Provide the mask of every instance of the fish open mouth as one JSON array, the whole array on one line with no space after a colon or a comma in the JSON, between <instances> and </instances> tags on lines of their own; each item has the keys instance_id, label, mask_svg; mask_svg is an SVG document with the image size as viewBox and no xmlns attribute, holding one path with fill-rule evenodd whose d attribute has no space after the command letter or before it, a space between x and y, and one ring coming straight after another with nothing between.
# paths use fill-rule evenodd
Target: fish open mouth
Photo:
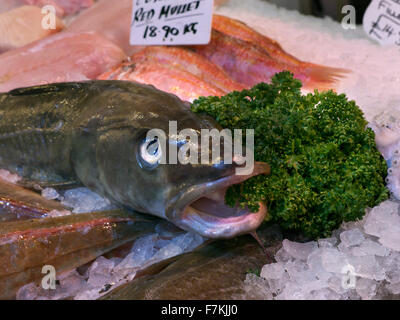
<instances>
[{"instance_id":1,"label":"fish open mouth","mask_svg":"<svg viewBox=\"0 0 400 320\"><path fill-rule=\"evenodd\" d=\"M186 230L192 230L207 238L230 238L255 231L263 221L267 213L267 208L265 204L260 202L259 211L255 212L251 212L248 208L242 208L238 206L232 207L225 204L225 192L229 186L240 183L252 177L262 174L269 174L270 168L268 164L260 162L256 162L252 174L248 175L234 175L225 177L218 180L196 186L193 190L189 190L186 196L186 204L179 210L175 211L173 219L175 224Z\"/></svg>"}]
</instances>

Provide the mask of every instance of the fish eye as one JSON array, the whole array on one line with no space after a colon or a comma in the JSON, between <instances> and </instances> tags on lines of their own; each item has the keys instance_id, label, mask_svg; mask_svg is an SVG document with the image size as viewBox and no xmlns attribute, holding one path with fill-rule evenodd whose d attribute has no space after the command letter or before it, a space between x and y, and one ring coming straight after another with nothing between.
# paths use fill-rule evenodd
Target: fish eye
<instances>
[{"instance_id":1,"label":"fish eye","mask_svg":"<svg viewBox=\"0 0 400 320\"><path fill-rule=\"evenodd\" d=\"M139 150L138 157L139 155L139 163L142 168L149 169L155 169L158 165L160 162L162 155L162 149L160 145L158 137L156 137L149 139L145 139L141 144Z\"/></svg>"}]
</instances>

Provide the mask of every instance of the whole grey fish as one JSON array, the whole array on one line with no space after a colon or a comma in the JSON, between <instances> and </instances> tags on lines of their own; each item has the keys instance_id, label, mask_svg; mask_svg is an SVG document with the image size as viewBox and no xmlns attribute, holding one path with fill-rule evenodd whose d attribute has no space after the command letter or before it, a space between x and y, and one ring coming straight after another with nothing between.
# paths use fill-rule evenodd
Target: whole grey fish
<instances>
[{"instance_id":1,"label":"whole grey fish","mask_svg":"<svg viewBox=\"0 0 400 320\"><path fill-rule=\"evenodd\" d=\"M188 231L193 231L210 238L228 238L254 231L264 219L267 211L265 205L261 204L259 212L252 213L245 209L227 207L224 203L224 192L228 186L241 182L255 175L269 173L269 166L264 163L256 163L252 174L243 177L234 173L239 164L225 164L222 160L216 164L162 164L154 160L154 142L146 138L148 131L155 128L163 130L168 136L167 144L177 144L177 140L169 132L169 121L177 121L177 130L189 128L200 134L201 129L219 128L218 124L211 119L192 113L188 107L175 96L158 90L151 86L121 81L89 81L85 82L61 83L17 89L0 95L0 167L11 171L42 186L67 184L73 182L78 182L125 208L161 217Z\"/></svg>"}]
</instances>

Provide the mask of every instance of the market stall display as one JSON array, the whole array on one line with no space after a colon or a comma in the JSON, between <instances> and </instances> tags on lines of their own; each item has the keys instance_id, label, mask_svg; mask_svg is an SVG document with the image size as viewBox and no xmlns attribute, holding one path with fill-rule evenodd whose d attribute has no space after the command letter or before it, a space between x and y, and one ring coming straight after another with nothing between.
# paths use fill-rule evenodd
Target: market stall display
<instances>
[{"instance_id":1,"label":"market stall display","mask_svg":"<svg viewBox=\"0 0 400 320\"><path fill-rule=\"evenodd\" d=\"M141 47L128 44L133 1L14 1L8 0L0 6L0 95L1 176L4 181L0 235L3 264L0 270L0 298L47 299L149 298L144 292L153 292L155 298L208 298L212 291L222 299L367 299L393 297L399 294L400 228L399 203L399 143L398 114L400 81L393 58L399 51L393 47L380 47L367 39L360 29L348 30L332 20L308 17L259 0L241 1L221 1L215 9L210 43L206 45ZM240 176L232 172L243 165L244 156L235 154L232 163L160 165L161 149L159 138L147 139L145 133L156 128L169 132L171 121L178 121L178 129L191 128L192 132L220 128L255 131L255 162L252 173ZM56 8L56 29L44 31L35 20L36 29L17 25L3 33L8 22L24 15L20 10L29 10L38 17L44 4ZM216 268L217 280L209 287L206 275L196 280L198 291L179 297L197 274L211 273L210 266L231 261L231 273L225 275ZM42 288L40 269L44 264L56 266L59 283L53 291ZM175 290L162 291L162 284L173 281L178 273L183 280ZM241 234L252 234L265 249L267 255L248 238L235 239ZM355 278L354 285L346 287L341 280L349 274ZM211 238L235 238L232 243L212 242ZM194 148L185 137L175 143ZM283 238L295 231L294 242ZM246 265L257 270L242 274ZM200 262L196 267L184 269L194 261ZM134 210L146 215L129 214L126 210ZM168 141L174 141L176 133L171 133ZM258 236L255 232L264 221Z\"/></svg>"}]
</instances>

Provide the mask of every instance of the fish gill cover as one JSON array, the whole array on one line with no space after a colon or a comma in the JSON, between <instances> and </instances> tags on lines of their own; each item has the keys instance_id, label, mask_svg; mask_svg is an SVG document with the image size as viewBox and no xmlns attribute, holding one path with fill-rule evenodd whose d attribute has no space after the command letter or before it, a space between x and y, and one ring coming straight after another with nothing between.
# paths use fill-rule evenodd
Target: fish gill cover
<instances>
[{"instance_id":1,"label":"fish gill cover","mask_svg":"<svg viewBox=\"0 0 400 320\"><path fill-rule=\"evenodd\" d=\"M316 89L313 94L302 95L300 90L302 85L290 72L285 71L274 75L271 84L261 83L248 90L233 92L223 97L202 97L192 103L192 111L199 113L205 113L216 119L224 128L235 129L254 129L255 161L264 161L271 165L271 175L255 177L241 184L231 187L226 194L226 203L232 206L237 203L243 206L247 206L253 211L257 210L259 201L265 201L269 209L269 219L280 224L285 229L299 231L311 238L326 237L344 221L357 220L364 215L366 207L373 207L388 197L388 192L385 186L385 177L387 173L387 165L375 145L374 132L366 127L367 123L362 112L354 101L349 101L345 95L329 91L320 93Z\"/></svg>"}]
</instances>

